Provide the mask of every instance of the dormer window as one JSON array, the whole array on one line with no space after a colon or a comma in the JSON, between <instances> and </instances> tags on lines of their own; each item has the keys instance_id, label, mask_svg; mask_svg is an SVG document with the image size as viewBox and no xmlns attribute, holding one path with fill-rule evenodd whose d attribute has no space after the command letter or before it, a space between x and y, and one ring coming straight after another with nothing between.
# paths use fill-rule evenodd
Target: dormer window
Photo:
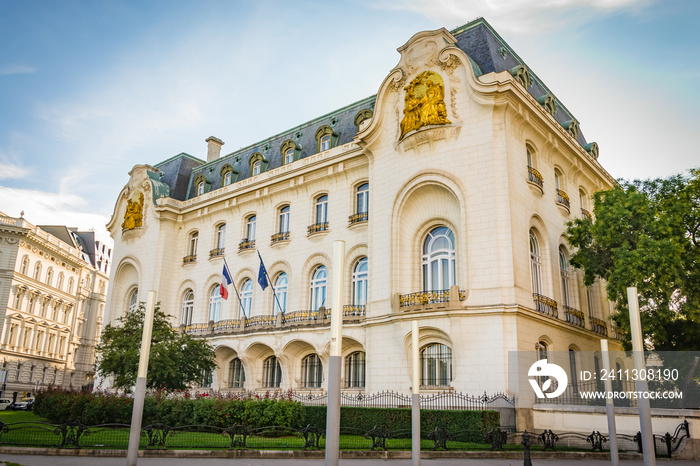
<instances>
[{"instance_id":1,"label":"dormer window","mask_svg":"<svg viewBox=\"0 0 700 466\"><path fill-rule=\"evenodd\" d=\"M253 163L253 171L252 175L254 176L260 174L261 172L262 167L262 163L261 161L257 161Z\"/></svg>"},{"instance_id":2,"label":"dormer window","mask_svg":"<svg viewBox=\"0 0 700 466\"><path fill-rule=\"evenodd\" d=\"M316 130L315 137L317 141L317 146L318 152L322 152L328 150L337 144L338 135L334 131L330 126L325 125Z\"/></svg>"},{"instance_id":3,"label":"dormer window","mask_svg":"<svg viewBox=\"0 0 700 466\"><path fill-rule=\"evenodd\" d=\"M282 155L282 159L283 165L286 165L292 163L300 158L301 152L301 147L296 142L291 139L289 139L282 143L280 148L280 152Z\"/></svg>"},{"instance_id":4,"label":"dormer window","mask_svg":"<svg viewBox=\"0 0 700 466\"><path fill-rule=\"evenodd\" d=\"M293 162L294 160L294 150L292 147L285 152L284 159L284 164L288 164Z\"/></svg>"},{"instance_id":5,"label":"dormer window","mask_svg":"<svg viewBox=\"0 0 700 466\"><path fill-rule=\"evenodd\" d=\"M223 182L223 186L227 186L231 184L232 180L232 174L230 171L225 173Z\"/></svg>"},{"instance_id":6,"label":"dormer window","mask_svg":"<svg viewBox=\"0 0 700 466\"><path fill-rule=\"evenodd\" d=\"M319 142L320 148L319 146L320 151L325 151L330 149L331 145L331 136L327 134L322 137Z\"/></svg>"},{"instance_id":7,"label":"dormer window","mask_svg":"<svg viewBox=\"0 0 700 466\"><path fill-rule=\"evenodd\" d=\"M202 181L201 182L197 184L197 195L201 195L204 194L205 190L205 183L206 182Z\"/></svg>"},{"instance_id":8,"label":"dormer window","mask_svg":"<svg viewBox=\"0 0 700 466\"><path fill-rule=\"evenodd\" d=\"M256 152L249 158L251 176L255 176L260 174L266 170L267 166L267 161L260 152Z\"/></svg>"}]
</instances>

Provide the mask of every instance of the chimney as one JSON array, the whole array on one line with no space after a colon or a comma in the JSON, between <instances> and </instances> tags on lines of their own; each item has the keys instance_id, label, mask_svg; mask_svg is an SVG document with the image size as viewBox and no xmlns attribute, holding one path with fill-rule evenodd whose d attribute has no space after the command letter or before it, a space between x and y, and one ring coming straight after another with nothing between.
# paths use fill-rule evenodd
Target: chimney
<instances>
[{"instance_id":1,"label":"chimney","mask_svg":"<svg viewBox=\"0 0 700 466\"><path fill-rule=\"evenodd\" d=\"M213 136L211 136L204 141L208 143L207 159L207 163L213 161L220 157L221 148L224 144L223 141Z\"/></svg>"}]
</instances>

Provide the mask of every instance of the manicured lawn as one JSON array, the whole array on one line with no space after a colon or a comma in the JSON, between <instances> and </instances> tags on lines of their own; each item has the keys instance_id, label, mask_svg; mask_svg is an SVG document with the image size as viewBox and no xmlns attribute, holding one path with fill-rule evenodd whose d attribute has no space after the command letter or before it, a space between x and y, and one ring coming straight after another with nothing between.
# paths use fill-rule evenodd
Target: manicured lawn
<instances>
[{"instance_id":1,"label":"manicured lawn","mask_svg":"<svg viewBox=\"0 0 700 466\"><path fill-rule=\"evenodd\" d=\"M44 418L40 417L29 411L8 411L0 411L0 421L5 423L28 422L49 422Z\"/></svg>"}]
</instances>

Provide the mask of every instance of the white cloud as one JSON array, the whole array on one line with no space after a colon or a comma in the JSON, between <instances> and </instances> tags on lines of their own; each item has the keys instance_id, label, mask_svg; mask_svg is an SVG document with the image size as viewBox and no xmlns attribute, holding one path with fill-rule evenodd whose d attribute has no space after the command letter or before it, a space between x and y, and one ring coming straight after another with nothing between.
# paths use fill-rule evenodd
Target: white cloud
<instances>
[{"instance_id":1,"label":"white cloud","mask_svg":"<svg viewBox=\"0 0 700 466\"><path fill-rule=\"evenodd\" d=\"M20 179L25 178L29 174L29 170L22 166L12 161L7 157L0 154L0 180L9 179Z\"/></svg>"},{"instance_id":2,"label":"white cloud","mask_svg":"<svg viewBox=\"0 0 700 466\"><path fill-rule=\"evenodd\" d=\"M4 75L25 74L30 74L35 72L36 70L35 68L24 65L16 64L9 64L11 65L0 66L0 76Z\"/></svg>"},{"instance_id":3,"label":"white cloud","mask_svg":"<svg viewBox=\"0 0 700 466\"><path fill-rule=\"evenodd\" d=\"M462 0L380 0L371 4L375 7L381 9L414 11L448 27L456 27L478 17L484 17L500 31L525 34L535 34L547 30L556 30L574 23L584 23L598 15L621 11L636 12L650 5L654 0L542 0L535 2L531 0L471 0L467 2ZM454 24L456 17L459 24Z\"/></svg>"},{"instance_id":4,"label":"white cloud","mask_svg":"<svg viewBox=\"0 0 700 466\"><path fill-rule=\"evenodd\" d=\"M24 219L35 225L64 225L70 227L76 227L83 231L92 229L102 238L110 238L105 226L109 219L103 215L81 212L79 208L89 205L85 199L71 194L44 192L46 191L9 188L0 186L0 211L12 217L19 217L21 212L24 212Z\"/></svg>"}]
</instances>

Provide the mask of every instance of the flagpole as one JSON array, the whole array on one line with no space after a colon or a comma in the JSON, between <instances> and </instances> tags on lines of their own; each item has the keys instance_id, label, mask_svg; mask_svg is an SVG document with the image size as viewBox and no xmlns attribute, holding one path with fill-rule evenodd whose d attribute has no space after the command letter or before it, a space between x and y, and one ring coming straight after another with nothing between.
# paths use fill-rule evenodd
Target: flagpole
<instances>
[{"instance_id":1,"label":"flagpole","mask_svg":"<svg viewBox=\"0 0 700 466\"><path fill-rule=\"evenodd\" d=\"M234 281L232 280L231 279L231 284L233 287L238 299L239 305L239 309L243 315L247 318L243 309L241 299ZM230 270L228 266L225 257L224 259L224 265L229 275L230 277L231 275Z\"/></svg>"},{"instance_id":2,"label":"flagpole","mask_svg":"<svg viewBox=\"0 0 700 466\"><path fill-rule=\"evenodd\" d=\"M276 294L274 285L268 273L258 249L256 251L258 254L262 267L264 273L272 289L273 295L280 311L284 313L287 311L283 309L280 303Z\"/></svg>"}]
</instances>

